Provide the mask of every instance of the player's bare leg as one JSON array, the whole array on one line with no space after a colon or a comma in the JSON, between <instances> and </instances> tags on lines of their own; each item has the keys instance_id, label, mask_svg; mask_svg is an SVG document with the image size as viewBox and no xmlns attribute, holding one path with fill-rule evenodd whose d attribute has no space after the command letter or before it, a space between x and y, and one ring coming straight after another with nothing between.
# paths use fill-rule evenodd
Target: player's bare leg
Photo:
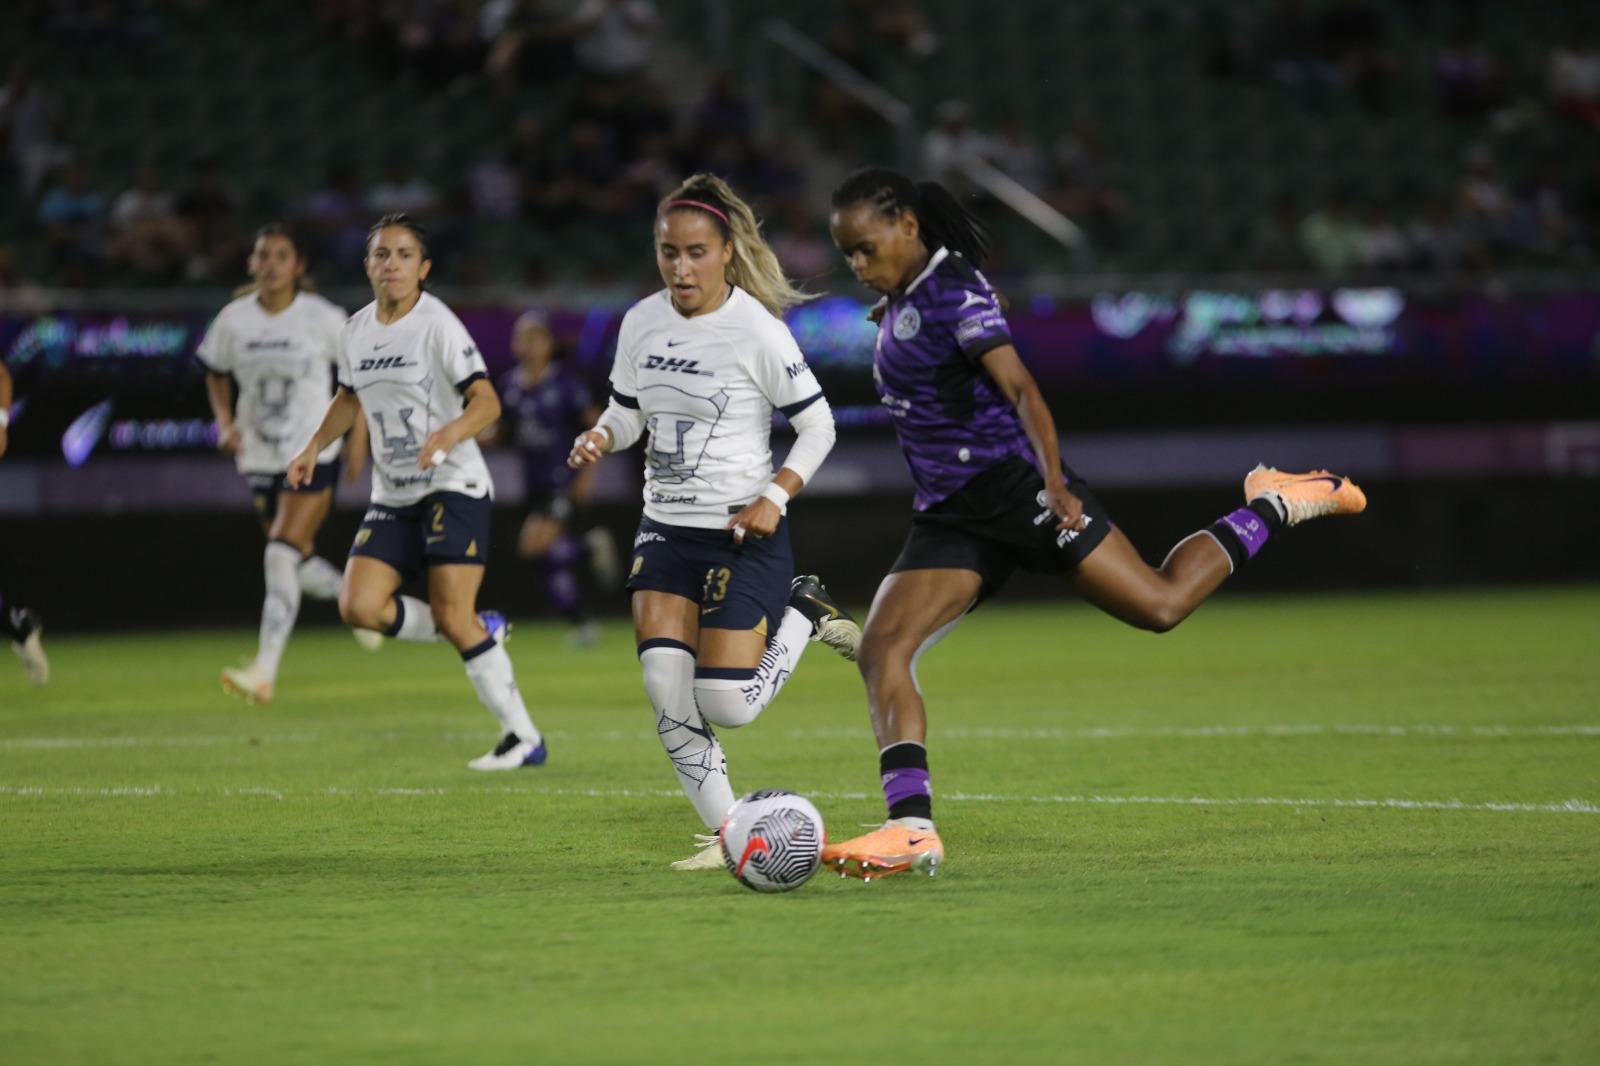
<instances>
[{"instance_id":1,"label":"player's bare leg","mask_svg":"<svg viewBox=\"0 0 1600 1066\"><path fill-rule=\"evenodd\" d=\"M931 788L926 755L926 713L916 675L917 660L961 619L981 592L980 574L960 569L926 569L889 574L878 589L863 633L858 666L866 684L874 734L880 749L880 773L890 818L872 833L825 845L821 861L841 874L867 880L913 869L934 874L945 853L931 818Z\"/></svg>"},{"instance_id":2,"label":"player's bare leg","mask_svg":"<svg viewBox=\"0 0 1600 1066\"><path fill-rule=\"evenodd\" d=\"M1121 530L1114 527L1069 577L1072 586L1086 600L1120 620L1134 626L1159 633L1175 628L1232 574L1232 564L1227 553L1213 537L1203 531L1195 534L1177 544L1159 569L1147 565Z\"/></svg>"},{"instance_id":3,"label":"player's bare leg","mask_svg":"<svg viewBox=\"0 0 1600 1066\"><path fill-rule=\"evenodd\" d=\"M1367 506L1364 492L1348 479L1319 470L1304 474L1290 474L1260 465L1246 476L1244 487L1247 504L1179 542L1158 569L1147 565L1121 530L1114 528L1070 576L1073 586L1085 599L1126 623L1161 634L1175 628L1277 532L1315 517L1360 513Z\"/></svg>"}]
</instances>

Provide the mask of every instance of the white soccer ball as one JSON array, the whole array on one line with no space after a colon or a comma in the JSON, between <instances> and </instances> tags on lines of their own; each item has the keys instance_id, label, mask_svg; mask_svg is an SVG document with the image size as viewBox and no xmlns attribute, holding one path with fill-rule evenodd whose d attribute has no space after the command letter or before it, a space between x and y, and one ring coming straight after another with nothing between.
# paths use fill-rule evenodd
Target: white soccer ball
<instances>
[{"instance_id":1,"label":"white soccer ball","mask_svg":"<svg viewBox=\"0 0 1600 1066\"><path fill-rule=\"evenodd\" d=\"M745 887L761 892L784 892L801 886L819 869L825 827L818 811L805 797L779 789L762 789L738 799L725 818L720 831L722 853L727 870Z\"/></svg>"}]
</instances>

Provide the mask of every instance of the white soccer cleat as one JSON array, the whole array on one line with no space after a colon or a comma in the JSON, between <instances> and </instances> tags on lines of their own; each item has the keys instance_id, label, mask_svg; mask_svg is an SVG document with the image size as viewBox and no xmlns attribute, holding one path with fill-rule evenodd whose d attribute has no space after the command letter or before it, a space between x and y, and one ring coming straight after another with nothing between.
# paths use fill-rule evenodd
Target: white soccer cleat
<instances>
[{"instance_id":1,"label":"white soccer cleat","mask_svg":"<svg viewBox=\"0 0 1600 1066\"><path fill-rule=\"evenodd\" d=\"M725 865L720 844L720 836L716 834L697 834L695 836L697 851L689 857L670 863L672 869L683 870L724 869Z\"/></svg>"},{"instance_id":2,"label":"white soccer cleat","mask_svg":"<svg viewBox=\"0 0 1600 1066\"><path fill-rule=\"evenodd\" d=\"M548 758L547 746L542 738L537 744L520 738L515 733L507 733L491 751L469 762L469 768L478 771L501 771L542 765Z\"/></svg>"},{"instance_id":3,"label":"white soccer cleat","mask_svg":"<svg viewBox=\"0 0 1600 1066\"><path fill-rule=\"evenodd\" d=\"M374 630L356 627L352 629L353 637L360 647L369 652L376 652L382 648L385 638L382 634Z\"/></svg>"},{"instance_id":4,"label":"white soccer cleat","mask_svg":"<svg viewBox=\"0 0 1600 1066\"><path fill-rule=\"evenodd\" d=\"M274 681L252 663L245 667L229 667L222 669L221 682L224 691L241 698L248 704L264 704L272 702L274 690Z\"/></svg>"},{"instance_id":5,"label":"white soccer cleat","mask_svg":"<svg viewBox=\"0 0 1600 1066\"><path fill-rule=\"evenodd\" d=\"M39 629L35 628L21 641L12 643L13 649L21 661L28 679L36 685L45 685L49 679L49 662L43 648Z\"/></svg>"}]
</instances>

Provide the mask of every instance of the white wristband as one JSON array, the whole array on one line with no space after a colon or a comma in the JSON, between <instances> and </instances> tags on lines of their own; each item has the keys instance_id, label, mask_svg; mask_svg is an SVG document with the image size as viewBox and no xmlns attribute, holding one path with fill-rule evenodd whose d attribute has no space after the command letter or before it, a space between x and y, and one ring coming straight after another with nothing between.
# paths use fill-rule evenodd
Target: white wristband
<instances>
[{"instance_id":1,"label":"white wristband","mask_svg":"<svg viewBox=\"0 0 1600 1066\"><path fill-rule=\"evenodd\" d=\"M8 410L4 408L0 408L0 429L5 429L9 427L10 421L10 415Z\"/></svg>"},{"instance_id":2,"label":"white wristband","mask_svg":"<svg viewBox=\"0 0 1600 1066\"><path fill-rule=\"evenodd\" d=\"M786 507L791 498L791 494L775 482L771 482L763 489L760 495L774 503L782 513L786 513Z\"/></svg>"}]
</instances>

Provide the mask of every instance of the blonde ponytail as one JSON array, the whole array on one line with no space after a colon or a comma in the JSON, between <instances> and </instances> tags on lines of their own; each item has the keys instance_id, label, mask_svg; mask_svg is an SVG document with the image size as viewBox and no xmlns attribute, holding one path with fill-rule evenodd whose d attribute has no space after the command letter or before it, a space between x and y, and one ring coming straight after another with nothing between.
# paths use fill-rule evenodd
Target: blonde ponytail
<instances>
[{"instance_id":1,"label":"blonde ponytail","mask_svg":"<svg viewBox=\"0 0 1600 1066\"><path fill-rule=\"evenodd\" d=\"M713 174L701 173L690 177L664 199L659 209L660 215L677 208L699 208L712 215L723 235L733 246L733 254L726 272L728 280L746 291L778 318L789 308L816 298L820 294L806 293L796 288L784 274L776 256L760 232L760 224L750 206L737 196L726 182Z\"/></svg>"}]
</instances>

